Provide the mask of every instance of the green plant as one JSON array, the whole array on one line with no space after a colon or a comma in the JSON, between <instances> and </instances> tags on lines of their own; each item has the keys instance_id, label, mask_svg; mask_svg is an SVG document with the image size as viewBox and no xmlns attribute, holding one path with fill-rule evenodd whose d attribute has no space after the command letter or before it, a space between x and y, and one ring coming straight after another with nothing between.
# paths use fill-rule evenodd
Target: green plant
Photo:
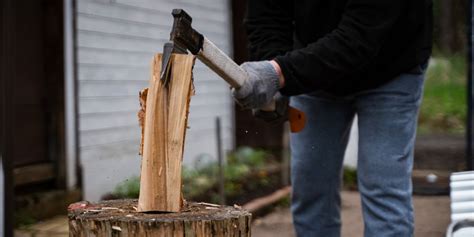
<instances>
[{"instance_id":1,"label":"green plant","mask_svg":"<svg viewBox=\"0 0 474 237\"><path fill-rule=\"evenodd\" d=\"M119 198L138 198L139 194L139 190L140 178L136 176L134 176L124 181L117 185L113 192L113 195Z\"/></svg>"},{"instance_id":2,"label":"green plant","mask_svg":"<svg viewBox=\"0 0 474 237\"><path fill-rule=\"evenodd\" d=\"M198 196L205 192L215 185L216 185L216 181L214 178L214 173L215 175L214 169L207 166L201 169L197 169L191 168L184 166L182 171L183 185L183 192L185 197L193 197Z\"/></svg>"},{"instance_id":3,"label":"green plant","mask_svg":"<svg viewBox=\"0 0 474 237\"><path fill-rule=\"evenodd\" d=\"M30 226L36 223L37 221L28 211L24 210L19 210L14 213L15 225L17 227L22 228L26 228L26 229Z\"/></svg>"},{"instance_id":4,"label":"green plant","mask_svg":"<svg viewBox=\"0 0 474 237\"><path fill-rule=\"evenodd\" d=\"M270 181L268 175L263 169L269 154L262 150L245 147L241 147L228 155L227 161L224 167L224 172L225 184L224 186L226 195L237 195L245 191L244 188L256 189L270 185ZM182 190L185 198L192 199L196 197L208 196L211 202L217 202L219 198L217 190L218 182L218 172L219 168L217 162L209 156L204 155L197 158L193 166L183 166L182 173L183 186ZM106 196L107 199L126 198L138 198L139 192L139 177L134 176L118 184L112 193ZM254 176L250 183L247 179L252 173Z\"/></svg>"},{"instance_id":5,"label":"green plant","mask_svg":"<svg viewBox=\"0 0 474 237\"><path fill-rule=\"evenodd\" d=\"M243 191L244 186L242 183L249 175L263 168L269 155L268 153L262 150L245 147L241 147L228 155L224 169L224 175L225 183L224 187L226 195L235 195ZM207 194L211 191L211 201L218 200L217 192L216 188L218 184L218 170L219 168L217 162L211 158L206 156L198 157L198 158L194 166L196 168L184 167L183 170L183 192L185 197L190 198L201 196ZM249 183L245 184L249 187L254 188L264 185L268 185L269 181L265 173L261 172L257 174L258 178Z\"/></svg>"},{"instance_id":6,"label":"green plant","mask_svg":"<svg viewBox=\"0 0 474 237\"><path fill-rule=\"evenodd\" d=\"M290 207L291 203L291 199L290 196L287 196L279 200L278 201L276 205L276 206L281 207Z\"/></svg>"},{"instance_id":7,"label":"green plant","mask_svg":"<svg viewBox=\"0 0 474 237\"><path fill-rule=\"evenodd\" d=\"M348 167L346 165L343 169L343 184L345 188L353 190L357 189L357 170L354 168Z\"/></svg>"},{"instance_id":8,"label":"green plant","mask_svg":"<svg viewBox=\"0 0 474 237\"><path fill-rule=\"evenodd\" d=\"M419 124L419 133L462 133L465 129L466 111L467 107L466 102L466 61L464 57L459 55L435 58L432 59L427 71L424 91L423 102L420 109Z\"/></svg>"}]
</instances>

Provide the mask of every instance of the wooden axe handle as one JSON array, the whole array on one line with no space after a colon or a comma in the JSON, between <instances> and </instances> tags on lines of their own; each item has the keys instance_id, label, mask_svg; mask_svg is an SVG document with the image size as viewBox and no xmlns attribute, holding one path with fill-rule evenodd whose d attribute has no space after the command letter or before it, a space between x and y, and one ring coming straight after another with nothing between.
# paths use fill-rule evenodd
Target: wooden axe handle
<instances>
[{"instance_id":1,"label":"wooden axe handle","mask_svg":"<svg viewBox=\"0 0 474 237\"><path fill-rule=\"evenodd\" d=\"M247 79L247 73L229 57L223 52L214 44L209 40L204 36L202 48L197 55L197 58L210 68L221 77L230 85L234 88L239 89ZM290 107L289 113L290 126L292 132L296 132L300 131L304 128L305 122L305 116L303 112L296 109ZM267 111L275 111L275 101L273 101L261 108L262 110Z\"/></svg>"},{"instance_id":2,"label":"wooden axe handle","mask_svg":"<svg viewBox=\"0 0 474 237\"><path fill-rule=\"evenodd\" d=\"M215 72L221 77L230 85L235 89L239 89L244 83L247 78L247 73L229 57L213 43L204 36L202 51L201 49L197 55L197 56L201 61ZM275 111L275 101L273 101L261 108L262 110L267 111Z\"/></svg>"},{"instance_id":3,"label":"wooden axe handle","mask_svg":"<svg viewBox=\"0 0 474 237\"><path fill-rule=\"evenodd\" d=\"M244 83L247 78L247 73L229 57L215 45L211 41L204 37L202 48L197 55L198 59L199 59L221 77L230 85L234 88L239 89Z\"/></svg>"}]
</instances>

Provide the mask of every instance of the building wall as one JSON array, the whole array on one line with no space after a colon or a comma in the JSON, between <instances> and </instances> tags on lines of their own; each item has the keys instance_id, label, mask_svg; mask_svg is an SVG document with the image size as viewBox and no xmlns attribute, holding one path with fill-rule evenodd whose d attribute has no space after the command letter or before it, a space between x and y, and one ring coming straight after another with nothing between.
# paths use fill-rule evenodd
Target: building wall
<instances>
[{"instance_id":1,"label":"building wall","mask_svg":"<svg viewBox=\"0 0 474 237\"><path fill-rule=\"evenodd\" d=\"M83 189L86 200L97 200L105 193L112 190L120 182L139 173L140 161L138 150L140 135L136 114L139 107L138 100L138 91L148 86L151 59L154 53L161 52L164 43L168 40L173 18L170 11L174 8L184 8L193 18L193 26L227 53L231 53L232 46L230 0L140 0L139 0L76 0L77 50L78 112L80 164L82 168ZM191 166L197 157L204 156L214 158L216 153L215 119L218 115L222 119L224 152L233 148L233 104L228 86L220 78L201 63L197 61L194 71L194 76L196 95L192 97L189 119L189 129L186 136L184 163Z\"/></svg>"},{"instance_id":2,"label":"building wall","mask_svg":"<svg viewBox=\"0 0 474 237\"><path fill-rule=\"evenodd\" d=\"M353 168L357 168L358 154L358 138L359 134L358 133L357 116L355 116L351 129L350 134L349 141L345 151L344 161L343 165L349 167Z\"/></svg>"}]
</instances>

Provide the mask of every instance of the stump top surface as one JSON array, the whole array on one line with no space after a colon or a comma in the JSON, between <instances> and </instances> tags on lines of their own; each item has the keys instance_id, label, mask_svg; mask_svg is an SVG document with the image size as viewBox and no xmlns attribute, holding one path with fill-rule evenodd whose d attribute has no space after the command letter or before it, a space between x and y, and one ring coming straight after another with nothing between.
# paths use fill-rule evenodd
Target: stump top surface
<instances>
[{"instance_id":1,"label":"stump top surface","mask_svg":"<svg viewBox=\"0 0 474 237\"><path fill-rule=\"evenodd\" d=\"M68 208L68 212L69 218L80 219L102 220L107 219L113 219L117 221L122 221L155 222L170 222L178 220L186 220L190 221L197 220L219 220L237 218L244 216L252 216L249 212L238 207L224 206L214 204L190 202L184 204L181 212L175 213L142 213L137 211L137 206L138 204L136 199L124 199L122 200L113 200L103 201L96 203L92 203L84 201L71 204Z\"/></svg>"}]
</instances>

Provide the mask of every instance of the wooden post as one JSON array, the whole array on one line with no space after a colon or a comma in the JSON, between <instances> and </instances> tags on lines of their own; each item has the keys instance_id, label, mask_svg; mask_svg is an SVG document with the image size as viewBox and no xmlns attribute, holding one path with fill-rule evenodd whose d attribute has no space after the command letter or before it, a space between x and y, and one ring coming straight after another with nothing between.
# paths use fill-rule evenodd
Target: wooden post
<instances>
[{"instance_id":1,"label":"wooden post","mask_svg":"<svg viewBox=\"0 0 474 237\"><path fill-rule=\"evenodd\" d=\"M202 203L189 203L184 205L181 213L167 213L155 214L136 212L138 204L136 200L113 200L96 203L81 202L72 204L68 207L69 227L69 236L74 237L93 236L97 237L122 236L166 236L209 237L213 236L224 237L250 236L250 227L251 214L239 207L229 207L212 204Z\"/></svg>"},{"instance_id":2,"label":"wooden post","mask_svg":"<svg viewBox=\"0 0 474 237\"><path fill-rule=\"evenodd\" d=\"M220 203L221 205L225 205L226 203L225 190L225 183L224 168L224 164L222 152L222 145L221 126L220 117L216 117L216 142L217 152L218 168L219 188Z\"/></svg>"},{"instance_id":3,"label":"wooden post","mask_svg":"<svg viewBox=\"0 0 474 237\"><path fill-rule=\"evenodd\" d=\"M474 170L474 107L474 75L473 71L474 55L473 41L468 39L468 62L472 62L468 68L468 84L467 91L468 95L467 102L467 117L466 146L466 162L467 170ZM468 27L468 38L474 39L474 33L473 29L474 19L474 4L471 0L471 8L469 12L468 20L472 27Z\"/></svg>"},{"instance_id":4,"label":"wooden post","mask_svg":"<svg viewBox=\"0 0 474 237\"><path fill-rule=\"evenodd\" d=\"M145 112L142 130L143 134L142 158L140 188L140 192L138 204L138 211L143 212L155 211L168 212L179 212L182 206L181 187L181 168L185 134L190 97L193 93L192 78L192 70L195 59L194 55L175 54L171 55L171 77L168 85L164 85L160 79L161 63L161 54L157 54L154 58L152 64L152 73L148 90L139 94L142 101L145 97L146 103L141 105L142 109L138 117L142 117Z\"/></svg>"}]
</instances>

